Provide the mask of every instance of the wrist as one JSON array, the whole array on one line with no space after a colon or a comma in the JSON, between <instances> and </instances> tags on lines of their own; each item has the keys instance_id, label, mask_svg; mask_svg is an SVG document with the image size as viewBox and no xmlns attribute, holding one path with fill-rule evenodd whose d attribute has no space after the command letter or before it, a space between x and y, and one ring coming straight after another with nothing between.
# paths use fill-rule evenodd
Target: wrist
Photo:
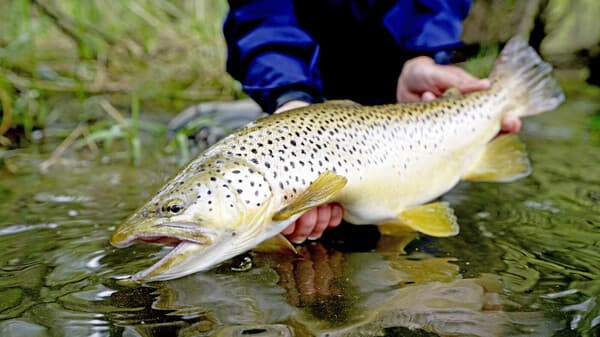
<instances>
[{"instance_id":1,"label":"wrist","mask_svg":"<svg viewBox=\"0 0 600 337\"><path fill-rule=\"evenodd\" d=\"M306 92L301 90L289 90L284 92L277 98L276 102L276 106L275 113L281 112L289 109L307 105L318 102L313 96Z\"/></svg>"}]
</instances>

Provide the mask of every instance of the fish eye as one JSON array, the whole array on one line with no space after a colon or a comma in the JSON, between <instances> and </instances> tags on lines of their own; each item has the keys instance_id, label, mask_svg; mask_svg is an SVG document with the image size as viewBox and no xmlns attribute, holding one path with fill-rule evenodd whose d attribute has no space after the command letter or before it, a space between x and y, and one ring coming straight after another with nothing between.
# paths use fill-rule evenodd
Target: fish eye
<instances>
[{"instance_id":1,"label":"fish eye","mask_svg":"<svg viewBox=\"0 0 600 337\"><path fill-rule=\"evenodd\" d=\"M168 202L161 209L162 212L166 214L173 215L179 214L184 208L183 201L178 199L175 199Z\"/></svg>"}]
</instances>

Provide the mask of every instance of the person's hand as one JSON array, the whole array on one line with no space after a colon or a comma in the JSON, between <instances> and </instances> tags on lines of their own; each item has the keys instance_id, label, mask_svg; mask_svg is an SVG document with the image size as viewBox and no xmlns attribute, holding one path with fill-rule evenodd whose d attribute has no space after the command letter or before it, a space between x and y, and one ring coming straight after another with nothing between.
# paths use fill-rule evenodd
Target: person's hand
<instances>
[{"instance_id":1,"label":"person's hand","mask_svg":"<svg viewBox=\"0 0 600 337\"><path fill-rule=\"evenodd\" d=\"M463 94L488 89L490 85L489 80L476 78L457 66L436 64L430 57L420 56L406 62L398 79L397 92L397 102L412 102L432 100L440 96L449 88L456 88ZM326 229L338 226L341 222L343 214L343 207L338 204L326 204L308 211L293 224L287 227L282 233L295 243L301 243L308 239L319 239ZM520 130L521 122L517 116L506 116L502 122L502 133L515 133ZM279 113L284 111L309 105L309 103L302 101L289 101L274 112Z\"/></svg>"},{"instance_id":2,"label":"person's hand","mask_svg":"<svg viewBox=\"0 0 600 337\"><path fill-rule=\"evenodd\" d=\"M274 114L276 114L289 110L302 107L308 106L309 104L308 102L297 100L293 100L287 102L282 105L276 110L275 109Z\"/></svg>"},{"instance_id":3,"label":"person's hand","mask_svg":"<svg viewBox=\"0 0 600 337\"><path fill-rule=\"evenodd\" d=\"M398 80L396 96L398 102L406 102L429 101L441 96L448 88L457 88L462 94L488 89L490 85L489 79L479 79L471 75L461 68L451 65L438 65L430 57L420 56L407 61L404 65ZM509 133L515 133L519 131L521 126L521 122L519 118L515 116L506 116L502 122L502 132Z\"/></svg>"},{"instance_id":4,"label":"person's hand","mask_svg":"<svg viewBox=\"0 0 600 337\"><path fill-rule=\"evenodd\" d=\"M282 233L284 235L294 243L298 244L304 242L306 239L315 240L321 237L324 231L328 228L337 227L341 222L343 214L343 210L342 206L336 203L331 203L319 206L308 211L304 214L294 223L287 227Z\"/></svg>"},{"instance_id":5,"label":"person's hand","mask_svg":"<svg viewBox=\"0 0 600 337\"><path fill-rule=\"evenodd\" d=\"M280 233L286 236L293 242L299 244L303 242L307 239L317 239L321 237L324 231L328 228L332 228L338 226L341 222L343 214L343 209L340 204L330 203L311 209L304 214L294 223L290 225ZM310 104L304 101L295 100L285 103L273 113L280 113L289 110L306 106Z\"/></svg>"}]
</instances>

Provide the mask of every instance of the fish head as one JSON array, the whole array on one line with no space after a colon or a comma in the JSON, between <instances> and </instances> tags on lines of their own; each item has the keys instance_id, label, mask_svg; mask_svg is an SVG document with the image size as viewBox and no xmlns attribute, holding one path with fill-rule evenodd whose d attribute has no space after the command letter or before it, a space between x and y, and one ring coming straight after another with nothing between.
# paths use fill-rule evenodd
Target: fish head
<instances>
[{"instance_id":1,"label":"fish head","mask_svg":"<svg viewBox=\"0 0 600 337\"><path fill-rule=\"evenodd\" d=\"M140 282L146 282L172 279L208 269L240 253L253 248L264 239L264 230L271 221L269 214L271 207L271 188L262 174L242 163L218 160L203 169L190 165L163 187L155 196L132 215L113 233L110 242L114 247L123 248L138 242L161 243L175 246L172 250L158 262L149 268L132 276L133 280Z\"/></svg>"}]
</instances>

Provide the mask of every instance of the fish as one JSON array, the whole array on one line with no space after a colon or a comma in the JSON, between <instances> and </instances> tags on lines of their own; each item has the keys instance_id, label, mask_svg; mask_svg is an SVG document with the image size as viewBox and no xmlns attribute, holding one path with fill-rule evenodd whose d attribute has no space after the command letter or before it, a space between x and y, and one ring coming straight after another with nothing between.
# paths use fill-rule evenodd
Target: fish
<instances>
[{"instance_id":1,"label":"fish","mask_svg":"<svg viewBox=\"0 0 600 337\"><path fill-rule=\"evenodd\" d=\"M503 48L489 77L491 85L488 90L461 95L457 90L450 90L435 101L366 106L349 101L330 101L288 111L254 121L211 146L188 164L113 232L109 243L119 248L142 242L171 244L174 248L151 267L131 275L131 280L142 283L172 279L210 269L229 259L252 249L267 251L294 251L295 247L279 233L310 209L326 203L336 202L343 206L345 221L356 225L376 224L384 235L406 235L407 230L435 237L447 237L459 234L457 219L449 203L435 200L462 181L511 182L527 176L532 170L523 143L514 135L498 135L504 116L526 117L555 109L564 99L564 94L552 73L553 69L521 37L514 37Z\"/></svg>"}]
</instances>

